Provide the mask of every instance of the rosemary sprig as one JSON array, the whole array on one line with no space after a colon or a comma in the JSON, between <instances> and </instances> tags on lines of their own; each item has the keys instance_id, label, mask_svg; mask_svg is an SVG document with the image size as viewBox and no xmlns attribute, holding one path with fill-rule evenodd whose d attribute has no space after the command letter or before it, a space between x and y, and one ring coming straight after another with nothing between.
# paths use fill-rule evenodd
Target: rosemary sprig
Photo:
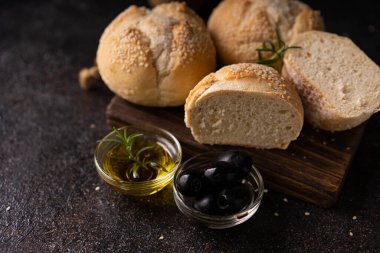
<instances>
[{"instance_id":1,"label":"rosemary sprig","mask_svg":"<svg viewBox=\"0 0 380 253\"><path fill-rule=\"evenodd\" d=\"M283 40L281 38L278 29L276 29L276 43L275 43L271 40L267 40L263 41L262 46L262 48L255 49L258 53L258 59L257 63L265 65L273 66L274 65L279 61L281 62L280 69L279 68L280 72L283 66L284 53L289 49L299 49L302 47L296 46L287 46ZM262 55L262 52L270 52L271 56L268 58L264 59Z\"/></svg>"},{"instance_id":2,"label":"rosemary sprig","mask_svg":"<svg viewBox=\"0 0 380 253\"><path fill-rule=\"evenodd\" d=\"M149 171L153 169L156 170L161 170L165 172L168 172L166 168L160 164L156 162L146 162L144 157L142 157L143 153L155 147L153 146L147 146L140 149L133 153L133 146L137 138L144 134L139 133L135 133L128 135L125 127L123 133L120 129L114 128L116 134L114 138L111 138L104 141L116 143L123 146L126 152L126 156L114 155L111 156L112 159L123 160L131 163L131 173L133 178L140 178L139 170L142 168Z\"/></svg>"}]
</instances>

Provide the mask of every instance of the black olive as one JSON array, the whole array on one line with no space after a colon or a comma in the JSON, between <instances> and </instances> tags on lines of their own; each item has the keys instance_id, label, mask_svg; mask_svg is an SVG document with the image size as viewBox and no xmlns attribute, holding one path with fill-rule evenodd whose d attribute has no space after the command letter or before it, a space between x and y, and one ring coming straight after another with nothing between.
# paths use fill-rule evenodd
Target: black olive
<instances>
[{"instance_id":1,"label":"black olive","mask_svg":"<svg viewBox=\"0 0 380 253\"><path fill-rule=\"evenodd\" d=\"M252 164L253 164L251 156L247 152L238 150L231 150L229 151L221 153L217 159L218 161L222 161L230 163L236 168L239 179L242 179L249 175L249 174L252 169Z\"/></svg>"},{"instance_id":2,"label":"black olive","mask_svg":"<svg viewBox=\"0 0 380 253\"><path fill-rule=\"evenodd\" d=\"M201 212L209 214L213 214L216 215L218 210L217 211L216 204L216 199L214 194L210 193L209 193L204 196L198 199L196 199L193 205L195 209Z\"/></svg>"},{"instance_id":3,"label":"black olive","mask_svg":"<svg viewBox=\"0 0 380 253\"><path fill-rule=\"evenodd\" d=\"M251 188L247 185L243 183L232 186L228 186L220 191L217 197L216 201L216 205L218 209L220 209L223 213L227 215L236 213L242 210L252 201L254 194Z\"/></svg>"},{"instance_id":4,"label":"black olive","mask_svg":"<svg viewBox=\"0 0 380 253\"><path fill-rule=\"evenodd\" d=\"M178 177L177 182L177 187L180 192L184 195L186 196L193 197L198 196L204 193L205 187L205 181L202 177L202 174L194 171L190 171L192 172L185 172Z\"/></svg>"},{"instance_id":5,"label":"black olive","mask_svg":"<svg viewBox=\"0 0 380 253\"><path fill-rule=\"evenodd\" d=\"M209 165L210 167L205 170L204 173L204 177L209 180L212 185L217 186L222 186L238 180L239 178L236 168L230 163L221 161L216 162Z\"/></svg>"}]
</instances>

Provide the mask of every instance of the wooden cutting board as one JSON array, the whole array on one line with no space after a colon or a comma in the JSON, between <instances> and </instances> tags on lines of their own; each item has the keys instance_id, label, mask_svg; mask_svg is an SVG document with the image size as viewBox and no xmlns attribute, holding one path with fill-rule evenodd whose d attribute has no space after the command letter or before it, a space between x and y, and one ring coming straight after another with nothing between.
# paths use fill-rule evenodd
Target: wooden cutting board
<instances>
[{"instance_id":1,"label":"wooden cutting board","mask_svg":"<svg viewBox=\"0 0 380 253\"><path fill-rule=\"evenodd\" d=\"M245 149L252 154L256 166L262 174L266 187L312 203L324 207L331 207L336 201L343 183L351 161L354 155L364 131L365 124L348 131L332 133L315 129L306 124L299 138L290 145L287 150L267 150ZM233 148L228 146L212 146L199 144L193 138L189 129L185 127L183 107L171 108L149 108L135 105L115 96L108 105L106 113L108 125L117 127L130 124L140 125L149 123L169 131L177 137L183 147L184 160L201 152L212 151L221 151Z\"/></svg>"}]
</instances>

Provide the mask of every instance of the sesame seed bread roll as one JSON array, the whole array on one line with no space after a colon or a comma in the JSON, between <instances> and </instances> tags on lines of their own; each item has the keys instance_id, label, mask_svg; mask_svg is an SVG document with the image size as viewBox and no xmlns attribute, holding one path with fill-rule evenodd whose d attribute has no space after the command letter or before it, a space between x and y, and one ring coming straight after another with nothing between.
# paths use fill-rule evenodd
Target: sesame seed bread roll
<instances>
[{"instance_id":1,"label":"sesame seed bread roll","mask_svg":"<svg viewBox=\"0 0 380 253\"><path fill-rule=\"evenodd\" d=\"M305 119L315 127L330 131L340 131L350 129L362 123L380 108L380 68L359 48L348 38L325 32L315 31L310 31L299 35L293 39L292 44L299 46L303 49L290 50L285 54L284 63L283 74L294 83L301 97L305 110Z\"/></svg>"},{"instance_id":2,"label":"sesame seed bread roll","mask_svg":"<svg viewBox=\"0 0 380 253\"><path fill-rule=\"evenodd\" d=\"M220 62L225 65L242 62L257 62L258 58L257 49L262 47L262 42L266 40L276 41L275 32L277 28L282 39L286 42L290 41L296 34L311 30L324 30L324 22L319 12L311 9L308 5L296 0L224 0L213 11L208 22L208 28L215 44Z\"/></svg>"},{"instance_id":3,"label":"sesame seed bread roll","mask_svg":"<svg viewBox=\"0 0 380 253\"><path fill-rule=\"evenodd\" d=\"M176 106L183 105L189 92L199 80L214 70L216 58L213 43L202 20L190 9L183 3L174 2L157 6L152 11L143 7L131 6L114 19L102 34L97 52L97 63L101 77L110 89L118 95L127 100L134 103L147 106Z\"/></svg>"},{"instance_id":4,"label":"sesame seed bread roll","mask_svg":"<svg viewBox=\"0 0 380 253\"><path fill-rule=\"evenodd\" d=\"M289 83L273 68L253 63L243 63L226 66L216 72L210 74L201 80L190 93L185 103L185 122L187 127L191 129L192 134L196 141L206 144L216 144L231 145L260 148L264 149L275 148L286 149L291 141L296 139L299 135L303 125L303 109L301 101L293 85Z\"/></svg>"}]
</instances>

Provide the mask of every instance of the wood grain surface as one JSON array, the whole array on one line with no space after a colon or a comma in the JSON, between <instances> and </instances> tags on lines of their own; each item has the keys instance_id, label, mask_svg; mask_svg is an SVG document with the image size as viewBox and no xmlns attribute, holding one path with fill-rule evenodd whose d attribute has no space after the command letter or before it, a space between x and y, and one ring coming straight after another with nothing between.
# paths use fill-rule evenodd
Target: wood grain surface
<instances>
[{"instance_id":1,"label":"wood grain surface","mask_svg":"<svg viewBox=\"0 0 380 253\"><path fill-rule=\"evenodd\" d=\"M331 207L337 199L346 174L364 131L365 124L345 132L332 133L315 129L306 124L299 138L290 145L287 150L268 150L244 149L251 153L255 164L263 176L266 187L315 204L324 207ZM183 107L171 108L159 108L143 107L129 103L116 95L107 107L106 113L108 125L113 126L151 124L166 129L175 135L181 143L185 159L202 152L211 151L221 151L237 147L198 144L193 138L190 131L184 124L184 114Z\"/></svg>"}]
</instances>

